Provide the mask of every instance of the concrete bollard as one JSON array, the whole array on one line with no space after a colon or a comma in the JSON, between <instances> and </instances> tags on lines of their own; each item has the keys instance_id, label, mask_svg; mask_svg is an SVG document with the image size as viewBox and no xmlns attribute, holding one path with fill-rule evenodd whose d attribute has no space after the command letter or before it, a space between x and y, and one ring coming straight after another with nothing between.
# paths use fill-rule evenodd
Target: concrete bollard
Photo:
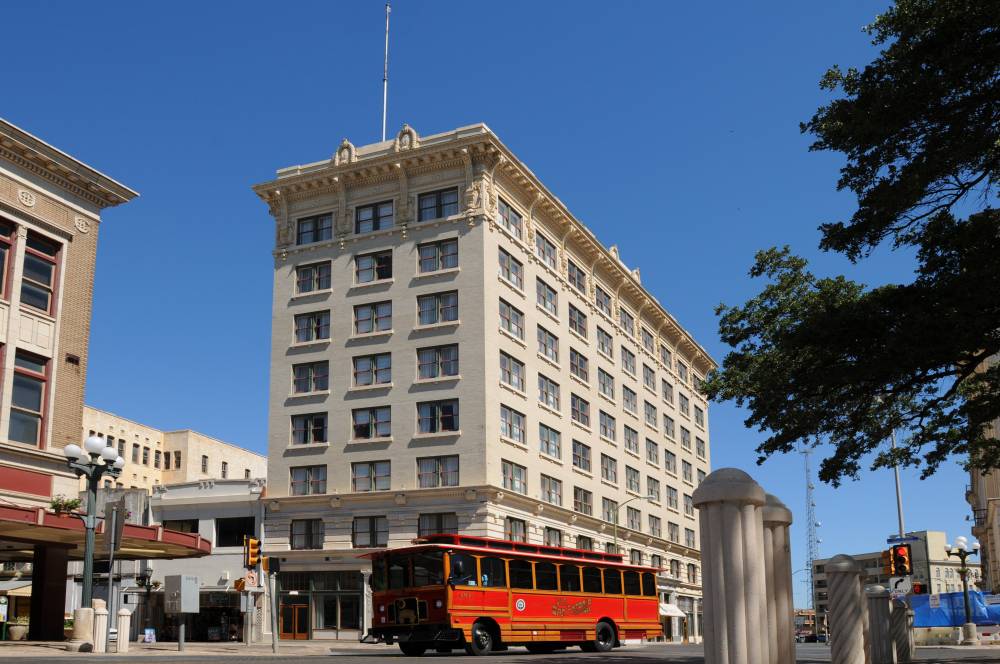
<instances>
[{"instance_id":1,"label":"concrete bollard","mask_svg":"<svg viewBox=\"0 0 1000 664\"><path fill-rule=\"evenodd\" d=\"M891 635L891 610L890 593L885 587L878 585L868 587L866 592L868 608L869 642L871 664L897 664L895 644Z\"/></svg>"},{"instance_id":2,"label":"concrete bollard","mask_svg":"<svg viewBox=\"0 0 1000 664\"><path fill-rule=\"evenodd\" d=\"M833 664L865 664L866 660L864 637L864 603L862 597L860 582L860 568L854 559L846 555L837 555L826 564L829 589L829 615L831 638L831 660Z\"/></svg>"},{"instance_id":3,"label":"concrete bollard","mask_svg":"<svg viewBox=\"0 0 1000 664\"><path fill-rule=\"evenodd\" d=\"M131 612L123 608L118 611L117 620L117 653L123 653L128 652L130 637L130 626Z\"/></svg>"},{"instance_id":4,"label":"concrete bollard","mask_svg":"<svg viewBox=\"0 0 1000 664\"><path fill-rule=\"evenodd\" d=\"M78 608L73 611L74 621L72 636L66 647L66 651L87 652L91 652L93 648L94 622L94 608Z\"/></svg>"},{"instance_id":5,"label":"concrete bollard","mask_svg":"<svg viewBox=\"0 0 1000 664\"><path fill-rule=\"evenodd\" d=\"M893 605L890 617L892 637L895 644L897 662L904 664L911 662L915 653L915 648L913 627L914 613L905 602L895 600Z\"/></svg>"},{"instance_id":6,"label":"concrete bollard","mask_svg":"<svg viewBox=\"0 0 1000 664\"><path fill-rule=\"evenodd\" d=\"M98 653L103 653L107 652L107 644L109 614L108 609L103 606L94 608L94 617L93 652Z\"/></svg>"},{"instance_id":7,"label":"concrete bollard","mask_svg":"<svg viewBox=\"0 0 1000 664\"><path fill-rule=\"evenodd\" d=\"M700 510L700 524L703 573L705 664L770 664L767 623L768 616L765 575L762 509L765 502L765 492L746 472L732 468L722 468L707 476L693 494L694 505Z\"/></svg>"},{"instance_id":8,"label":"concrete bollard","mask_svg":"<svg viewBox=\"0 0 1000 664\"><path fill-rule=\"evenodd\" d=\"M794 626L794 611L789 529L793 519L791 511L775 496L767 494L762 512L765 562L767 584L767 598L770 664L782 664L795 661L794 646L795 633Z\"/></svg>"}]
</instances>

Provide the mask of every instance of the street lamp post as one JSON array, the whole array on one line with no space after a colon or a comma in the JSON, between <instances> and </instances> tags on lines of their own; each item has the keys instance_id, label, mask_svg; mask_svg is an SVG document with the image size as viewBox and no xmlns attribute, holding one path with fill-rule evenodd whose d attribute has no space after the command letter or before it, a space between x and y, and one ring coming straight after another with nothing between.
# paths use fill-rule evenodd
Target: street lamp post
<instances>
[{"instance_id":1,"label":"street lamp post","mask_svg":"<svg viewBox=\"0 0 1000 664\"><path fill-rule=\"evenodd\" d=\"M64 450L68 466L80 477L85 477L87 481L87 496L86 515L81 517L85 528L85 539L82 602L83 608L91 608L93 596L93 563L95 543L96 515L96 499L100 480L105 475L115 478L119 476L125 462L113 447L106 446L104 439L96 436L90 436L85 440L83 448L73 444L67 445Z\"/></svg>"},{"instance_id":2,"label":"street lamp post","mask_svg":"<svg viewBox=\"0 0 1000 664\"><path fill-rule=\"evenodd\" d=\"M613 529L614 537L614 545L615 553L618 553L618 522L621 509L630 503L643 498L640 496L635 496L619 505L618 505L614 515Z\"/></svg>"},{"instance_id":3,"label":"street lamp post","mask_svg":"<svg viewBox=\"0 0 1000 664\"><path fill-rule=\"evenodd\" d=\"M961 565L958 571L963 584L963 592L965 619L963 627L963 636L962 645L977 645L979 641L976 626L972 619L968 588L968 573L967 558L973 555L978 555L980 547L978 542L974 543L970 551L967 538L961 536L955 539L955 545L946 544L945 549L948 556L959 558Z\"/></svg>"}]
</instances>

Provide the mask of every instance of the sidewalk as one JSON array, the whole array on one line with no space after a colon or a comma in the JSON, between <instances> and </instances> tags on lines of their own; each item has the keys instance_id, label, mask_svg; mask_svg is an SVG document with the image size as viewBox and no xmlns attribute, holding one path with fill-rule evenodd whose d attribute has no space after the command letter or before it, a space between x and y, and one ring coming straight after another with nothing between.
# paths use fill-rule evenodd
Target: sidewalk
<instances>
[{"instance_id":1,"label":"sidewalk","mask_svg":"<svg viewBox=\"0 0 1000 664\"><path fill-rule=\"evenodd\" d=\"M272 655L272 647L270 642L248 645L232 642L186 642L183 652L178 652L177 642L162 642L154 644L130 643L128 653L122 653L122 657L146 657L188 655L241 656L265 656ZM361 644L355 641L332 641L279 642L279 655L327 655L332 651L351 650L359 650L375 653L383 651L387 654L395 654L399 650L394 646ZM66 642L0 641L0 660L10 657L53 657L66 652ZM116 656L113 645L107 655Z\"/></svg>"}]
</instances>

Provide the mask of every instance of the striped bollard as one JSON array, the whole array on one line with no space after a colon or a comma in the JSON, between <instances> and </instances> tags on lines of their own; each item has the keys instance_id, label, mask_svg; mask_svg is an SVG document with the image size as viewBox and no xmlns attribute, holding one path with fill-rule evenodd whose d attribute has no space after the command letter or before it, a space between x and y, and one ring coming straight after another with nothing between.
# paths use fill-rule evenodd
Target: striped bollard
<instances>
[{"instance_id":1,"label":"striped bollard","mask_svg":"<svg viewBox=\"0 0 1000 664\"><path fill-rule=\"evenodd\" d=\"M832 664L866 664L865 642L865 627L864 622L865 608L860 585L860 569L857 563L852 557L845 555L837 555L825 565L829 588L829 612Z\"/></svg>"},{"instance_id":2,"label":"striped bollard","mask_svg":"<svg viewBox=\"0 0 1000 664\"><path fill-rule=\"evenodd\" d=\"M762 511L767 588L767 615L768 619L770 664L784 664L795 661L794 644L795 633L794 624L794 611L789 529L793 519L791 511L776 497L767 493L765 505Z\"/></svg>"}]
</instances>

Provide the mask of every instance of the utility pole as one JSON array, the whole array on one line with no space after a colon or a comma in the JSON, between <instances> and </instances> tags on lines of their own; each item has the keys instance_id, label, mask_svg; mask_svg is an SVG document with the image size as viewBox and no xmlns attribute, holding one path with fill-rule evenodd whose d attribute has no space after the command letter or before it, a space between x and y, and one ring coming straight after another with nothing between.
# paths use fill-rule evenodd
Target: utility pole
<instances>
[{"instance_id":1,"label":"utility pole","mask_svg":"<svg viewBox=\"0 0 1000 664\"><path fill-rule=\"evenodd\" d=\"M383 85L382 133L382 141L386 141L387 107L387 92L388 70L389 38L389 24L391 9L390 3L387 1L385 7L385 41L384 62Z\"/></svg>"},{"instance_id":2,"label":"utility pole","mask_svg":"<svg viewBox=\"0 0 1000 664\"><path fill-rule=\"evenodd\" d=\"M893 468L894 466L895 484L897 506L898 520L899 538L905 537L905 532L903 510L903 504L901 490L901 482L898 464L894 459ZM895 429L891 430L891 449L895 452L896 446Z\"/></svg>"}]
</instances>

